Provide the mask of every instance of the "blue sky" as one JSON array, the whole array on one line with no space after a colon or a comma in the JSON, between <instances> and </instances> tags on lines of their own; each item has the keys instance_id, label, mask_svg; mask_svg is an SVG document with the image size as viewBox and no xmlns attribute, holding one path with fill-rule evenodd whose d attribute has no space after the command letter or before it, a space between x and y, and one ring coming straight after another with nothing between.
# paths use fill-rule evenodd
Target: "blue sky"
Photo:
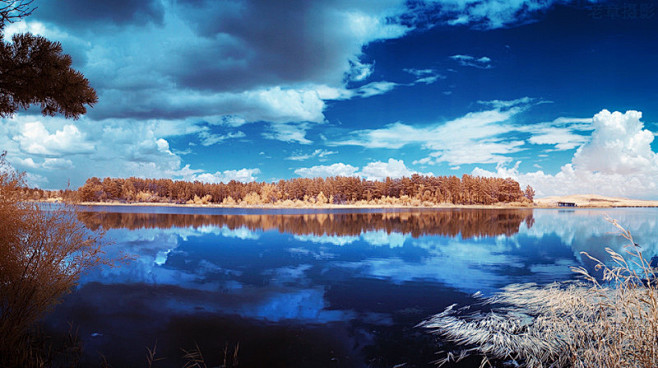
<instances>
[{"instance_id":1,"label":"blue sky","mask_svg":"<svg viewBox=\"0 0 658 368\"><path fill-rule=\"evenodd\" d=\"M658 200L657 112L656 97L658 54L658 6L650 1L607 2L539 0L291 1L127 0L112 2L70 0L59 3L39 1L35 13L24 21L7 26L4 36L29 31L59 41L99 94L99 102L79 121L42 117L35 108L1 121L0 145L14 166L27 172L31 184L47 188L78 187L90 176L138 176L209 181L248 180L269 181L305 176L356 175L373 180L414 174L508 176L536 188L539 195L591 193Z\"/></svg>"}]
</instances>

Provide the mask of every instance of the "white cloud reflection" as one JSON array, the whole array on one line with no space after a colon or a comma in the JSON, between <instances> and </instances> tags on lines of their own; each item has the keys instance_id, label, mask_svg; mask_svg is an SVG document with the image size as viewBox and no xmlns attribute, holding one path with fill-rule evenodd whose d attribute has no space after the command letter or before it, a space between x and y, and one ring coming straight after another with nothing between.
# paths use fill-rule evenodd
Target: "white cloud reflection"
<instances>
[{"instance_id":1,"label":"white cloud reflection","mask_svg":"<svg viewBox=\"0 0 658 368\"><path fill-rule=\"evenodd\" d=\"M402 247L407 239L411 237L409 234L405 234L398 232L391 232L389 233L384 230L377 230L373 231L365 231L361 234L357 236L351 235L330 235L326 234L318 235L313 234L295 235L293 239L304 242L310 242L320 244L330 244L340 246L348 245L358 241L362 241L370 245L377 246L387 246L390 248Z\"/></svg>"},{"instance_id":2,"label":"white cloud reflection","mask_svg":"<svg viewBox=\"0 0 658 368\"><path fill-rule=\"evenodd\" d=\"M658 253L658 244L655 239L658 218L656 209L628 209L588 210L534 210L534 226L528 227L522 222L517 234L469 238L438 236L422 236L414 239L410 234L380 230L367 231L357 236L317 235L290 235L271 231L266 235L243 227L231 230L224 226L203 226L195 228L148 229L131 230L119 229L107 231L123 252L135 255L135 259L125 266L99 270L85 276L81 284L92 282L122 285L141 283L174 288L173 295L186 295L171 301L167 308L192 312L197 309L276 322L287 320L327 322L356 318L353 310L332 310L325 294L326 283L320 274L339 271L351 280L374 279L397 285L420 282L446 286L450 290L468 293L479 291L490 294L507 284L521 282L546 283L573 277L569 267L583 263L582 250L606 260L603 248L610 247L620 252L627 243L617 233L614 227L603 219L605 215L616 219L630 230L649 258ZM220 239L237 239L223 244ZM230 256L214 253L222 251Z\"/></svg>"},{"instance_id":3,"label":"white cloud reflection","mask_svg":"<svg viewBox=\"0 0 658 368\"><path fill-rule=\"evenodd\" d=\"M533 238L541 239L552 235L557 237L564 245L570 247L574 255L580 259L580 252L585 251L602 260L608 259L604 248L609 247L620 253L624 253L624 246L630 243L619 235L619 231L605 218L615 219L622 226L631 232L635 242L640 245L644 253L649 259L658 254L658 240L655 236L658 232L658 214L655 208L633 208L631 209L593 209L589 210L581 209L572 211L558 210L534 210L534 217L536 221L533 227L529 229L522 227L520 233Z\"/></svg>"}]
</instances>

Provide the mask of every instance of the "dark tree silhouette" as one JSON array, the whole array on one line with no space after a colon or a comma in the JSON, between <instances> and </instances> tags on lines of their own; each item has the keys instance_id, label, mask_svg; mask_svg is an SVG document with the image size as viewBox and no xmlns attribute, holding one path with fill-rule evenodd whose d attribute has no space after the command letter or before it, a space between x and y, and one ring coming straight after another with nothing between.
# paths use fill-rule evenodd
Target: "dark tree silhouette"
<instances>
[{"instance_id":1,"label":"dark tree silhouette","mask_svg":"<svg viewBox=\"0 0 658 368\"><path fill-rule=\"evenodd\" d=\"M0 116L4 117L12 115L20 108L25 109L34 104L39 104L43 114L51 116L60 113L69 118L77 118L86 112L85 104L91 106L97 102L96 91L90 87L89 82L81 73L71 68L72 62L70 55L64 54L60 43L50 41L43 37L27 33L13 35L11 42L2 41L0 47ZM29 15L33 9L30 1L22 1L0 0L0 36L4 36L4 28L5 24Z\"/></svg>"}]
</instances>

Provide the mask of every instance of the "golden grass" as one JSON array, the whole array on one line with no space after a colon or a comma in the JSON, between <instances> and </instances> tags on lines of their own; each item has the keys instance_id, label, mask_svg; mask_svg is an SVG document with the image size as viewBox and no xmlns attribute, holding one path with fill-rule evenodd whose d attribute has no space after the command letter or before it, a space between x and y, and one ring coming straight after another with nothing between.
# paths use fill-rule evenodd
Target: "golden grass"
<instances>
[{"instance_id":1,"label":"golden grass","mask_svg":"<svg viewBox=\"0 0 658 368\"><path fill-rule=\"evenodd\" d=\"M655 271L643 256L641 250L633 241L631 234L614 221L610 220L629 242L623 255L607 248L614 265L608 266L584 253L596 262L596 270L603 273L600 282L581 267L571 269L583 275L586 281L557 283L542 287L532 284L517 284L508 286L494 297L482 299L495 307L493 312L482 315L466 315L452 306L420 325L466 348L460 355L449 354L436 363L443 364L460 359L467 355L477 354L483 357L481 366L492 366L490 360L511 360L526 367L658 367L658 309Z\"/></svg>"}]
</instances>

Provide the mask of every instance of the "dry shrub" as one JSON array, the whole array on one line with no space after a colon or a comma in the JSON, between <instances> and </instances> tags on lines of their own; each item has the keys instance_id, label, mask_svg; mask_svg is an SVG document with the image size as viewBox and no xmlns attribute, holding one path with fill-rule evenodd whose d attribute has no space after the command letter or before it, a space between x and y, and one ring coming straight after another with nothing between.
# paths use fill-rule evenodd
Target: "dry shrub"
<instances>
[{"instance_id":1,"label":"dry shrub","mask_svg":"<svg viewBox=\"0 0 658 368\"><path fill-rule=\"evenodd\" d=\"M293 207L294 202L292 200L288 199L285 200L278 203L282 206L289 207Z\"/></svg>"},{"instance_id":2,"label":"dry shrub","mask_svg":"<svg viewBox=\"0 0 658 368\"><path fill-rule=\"evenodd\" d=\"M210 203L212 199L212 196L208 194L202 197L199 197L199 196L195 194L193 199L190 200L186 202L187 204L206 205Z\"/></svg>"},{"instance_id":3,"label":"dry shrub","mask_svg":"<svg viewBox=\"0 0 658 368\"><path fill-rule=\"evenodd\" d=\"M317 197L316 199L318 204L322 205L327 204L329 200L327 198L324 194L325 193L321 192L317 195Z\"/></svg>"},{"instance_id":4,"label":"dry shrub","mask_svg":"<svg viewBox=\"0 0 658 368\"><path fill-rule=\"evenodd\" d=\"M39 365L40 359L37 352L33 351L30 336L30 328L54 306L76 283L81 273L91 267L100 263L102 253L100 241L102 234L90 232L77 218L73 209L66 207L45 208L37 204L24 201L21 193L24 187L23 176L15 172L5 160L4 153L0 157L0 337L0 367L19 367Z\"/></svg>"},{"instance_id":5,"label":"dry shrub","mask_svg":"<svg viewBox=\"0 0 658 368\"><path fill-rule=\"evenodd\" d=\"M151 192L144 191L139 191L135 197L135 200L138 202L150 202L155 199Z\"/></svg>"},{"instance_id":6,"label":"dry shrub","mask_svg":"<svg viewBox=\"0 0 658 368\"><path fill-rule=\"evenodd\" d=\"M655 271L643 256L641 250L633 241L631 234L614 221L610 220L628 241L624 256L606 247L613 261L613 266L608 266L587 254L582 253L596 262L596 269L603 272L601 283L581 267L571 269L585 277L586 282L574 282L556 283L542 287L533 284L511 285L495 296L483 299L485 303L502 306L487 314L466 315L452 306L420 325L466 348L459 356L450 354L436 363L442 364L460 359L467 355L476 354L483 356L482 366L491 365L489 359L512 360L524 367L658 367L658 310Z\"/></svg>"},{"instance_id":7,"label":"dry shrub","mask_svg":"<svg viewBox=\"0 0 658 368\"><path fill-rule=\"evenodd\" d=\"M258 193L254 192L250 192L246 195L245 195L241 203L241 204L252 205L257 205L262 203L261 197Z\"/></svg>"},{"instance_id":8,"label":"dry shrub","mask_svg":"<svg viewBox=\"0 0 658 368\"><path fill-rule=\"evenodd\" d=\"M230 196L228 196L224 198L222 202L223 205L232 206L238 205L237 204L237 202Z\"/></svg>"}]
</instances>

